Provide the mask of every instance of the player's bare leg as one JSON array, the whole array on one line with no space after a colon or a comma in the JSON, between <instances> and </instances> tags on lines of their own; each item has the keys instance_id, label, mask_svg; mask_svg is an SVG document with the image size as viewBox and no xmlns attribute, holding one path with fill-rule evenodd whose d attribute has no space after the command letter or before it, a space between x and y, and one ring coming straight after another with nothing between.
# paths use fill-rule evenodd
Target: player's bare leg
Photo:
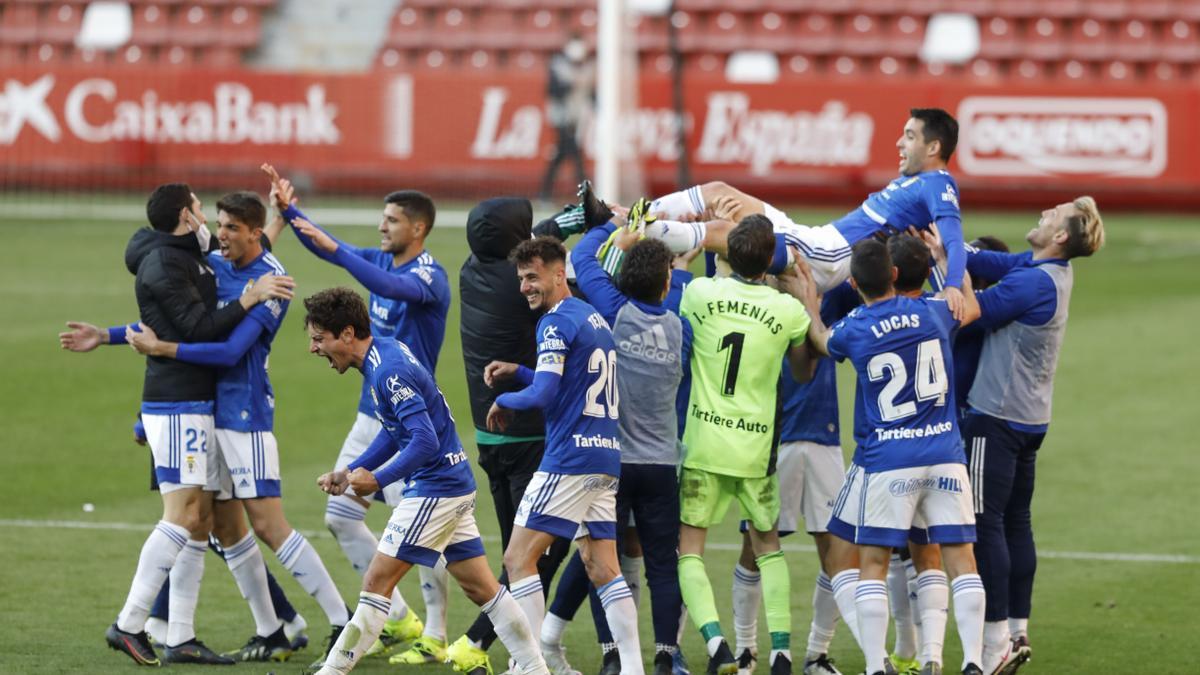
<instances>
[{"instance_id":1,"label":"player's bare leg","mask_svg":"<svg viewBox=\"0 0 1200 675\"><path fill-rule=\"evenodd\" d=\"M727 235L741 219L749 215L766 213L764 202L725 183L717 181L694 186L686 190L669 194L654 200L649 209L658 216L658 221L647 226L647 235L664 240L673 250L680 248L680 252L693 248L699 243L707 251L725 255L727 250L726 241Z\"/></svg>"}]
</instances>

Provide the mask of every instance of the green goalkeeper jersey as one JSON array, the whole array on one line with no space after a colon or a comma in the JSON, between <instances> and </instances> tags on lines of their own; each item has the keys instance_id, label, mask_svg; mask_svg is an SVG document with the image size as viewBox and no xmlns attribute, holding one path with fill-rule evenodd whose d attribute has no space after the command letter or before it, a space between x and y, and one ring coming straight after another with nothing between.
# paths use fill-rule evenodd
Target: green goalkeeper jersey
<instances>
[{"instance_id":1,"label":"green goalkeeper jersey","mask_svg":"<svg viewBox=\"0 0 1200 675\"><path fill-rule=\"evenodd\" d=\"M691 364L692 381L684 437L686 454L683 466L730 476L752 478L769 474L782 358L790 346L802 345L811 322L801 302L768 286L733 278L701 278L693 281L684 289L679 314L690 322L693 332Z\"/></svg>"}]
</instances>

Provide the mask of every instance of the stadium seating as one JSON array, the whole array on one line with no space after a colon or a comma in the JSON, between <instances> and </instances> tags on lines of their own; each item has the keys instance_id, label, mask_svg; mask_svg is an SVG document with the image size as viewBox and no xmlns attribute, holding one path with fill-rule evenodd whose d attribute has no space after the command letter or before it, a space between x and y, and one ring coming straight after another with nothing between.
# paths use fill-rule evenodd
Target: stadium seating
<instances>
[{"instance_id":1,"label":"stadium seating","mask_svg":"<svg viewBox=\"0 0 1200 675\"><path fill-rule=\"evenodd\" d=\"M745 49L776 54L781 78L827 74L838 77L978 78L986 81L1027 80L1194 83L1200 76L1200 0L675 0L672 14L631 15L627 35L632 35L645 73L669 72L669 35L675 30L688 72L719 73L731 54ZM6 61L169 65L234 65L262 42L262 13L272 11L276 0L132 0L132 38L119 49L82 52L74 44L87 3L76 0L0 0L0 50ZM373 63L386 69L423 68L481 70L539 69L573 32L595 45L598 0L406 0L398 4ZM927 63L920 61L929 17L941 12L973 15L979 27L979 52L962 63Z\"/></svg>"},{"instance_id":2,"label":"stadium seating","mask_svg":"<svg viewBox=\"0 0 1200 675\"><path fill-rule=\"evenodd\" d=\"M76 43L88 4L79 0L0 0L0 53L5 64L32 63L61 63L81 65L106 64L115 66L144 65L181 67L200 64L213 67L238 65L245 53L256 48L261 40L261 16L275 5L275 0L131 0L129 41L112 50L76 47Z\"/></svg>"}]
</instances>

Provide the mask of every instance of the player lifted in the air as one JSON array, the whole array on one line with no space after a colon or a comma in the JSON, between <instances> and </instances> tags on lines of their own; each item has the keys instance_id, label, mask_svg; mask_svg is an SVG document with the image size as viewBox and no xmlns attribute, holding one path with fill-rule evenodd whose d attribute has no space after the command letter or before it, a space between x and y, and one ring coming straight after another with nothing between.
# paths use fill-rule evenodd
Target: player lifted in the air
<instances>
[{"instance_id":1,"label":"player lifted in the air","mask_svg":"<svg viewBox=\"0 0 1200 675\"><path fill-rule=\"evenodd\" d=\"M595 586L620 655L622 672L638 675L644 672L639 644L637 615L631 592L620 572L616 548L616 497L621 458L618 425L617 353L609 325L591 305L571 296L565 273L566 251L558 241L546 236L522 242L510 255L521 282L521 290L532 309L545 312L537 326L538 353L536 370L500 361L489 364L484 371L485 383L514 378L526 388L498 396L486 419L490 431L504 430L511 410L543 408L546 420L546 449L541 464L527 488L517 512L514 529L504 557L512 592L525 612L535 633L540 635L546 604L536 562L556 536L577 540L590 579Z\"/></svg>"},{"instance_id":2,"label":"player lifted in the air","mask_svg":"<svg viewBox=\"0 0 1200 675\"><path fill-rule=\"evenodd\" d=\"M320 672L324 675L347 674L377 639L389 614L390 598L396 584L415 565L431 567L444 557L448 569L471 600L483 608L523 673L548 674L533 633L509 591L498 584L488 564L474 517L476 490L470 463L460 443L449 408L433 378L403 342L371 335L366 305L358 295L345 287L325 290L305 300L305 323L312 353L326 358L339 375L352 368L362 371L381 431L367 449L345 468L322 475L317 482L328 494L340 494L351 488L359 495L369 495L394 482L402 485L402 498L392 513L385 532L365 574L358 607L326 657Z\"/></svg>"},{"instance_id":3,"label":"player lifted in the air","mask_svg":"<svg viewBox=\"0 0 1200 675\"><path fill-rule=\"evenodd\" d=\"M822 293L849 278L850 246L879 232L890 233L904 231L911 226L923 229L936 222L949 252L946 297L956 317L961 318L962 305L961 280L966 268L957 184L946 168L957 144L958 122L944 110L933 108L913 108L897 142L900 175L881 190L868 196L860 206L830 224L814 227L796 224L777 208L721 182L702 184L655 199L649 210L660 218L646 227L647 236L663 239L678 253L702 244L709 250L725 256L727 235L738 221L750 214L766 214L782 240L776 246L776 259L772 271L783 267L785 247L796 247L807 262ZM711 217L718 211L729 213L727 218L699 222L677 222L688 218ZM733 201L730 209L724 204Z\"/></svg>"}]
</instances>

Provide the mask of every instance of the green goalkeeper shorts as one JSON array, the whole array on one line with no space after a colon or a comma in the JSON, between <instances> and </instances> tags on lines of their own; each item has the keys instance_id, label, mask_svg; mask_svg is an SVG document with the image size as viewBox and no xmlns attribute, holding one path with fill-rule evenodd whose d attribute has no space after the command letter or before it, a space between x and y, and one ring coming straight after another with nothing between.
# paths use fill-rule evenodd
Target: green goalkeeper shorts
<instances>
[{"instance_id":1,"label":"green goalkeeper shorts","mask_svg":"<svg viewBox=\"0 0 1200 675\"><path fill-rule=\"evenodd\" d=\"M742 517L750 522L754 529L764 532L775 528L780 510L779 487L777 474L756 478L744 478L713 473L698 469L683 467L680 478L681 522L689 526L706 529L722 521L732 499L736 498L741 508Z\"/></svg>"}]
</instances>

